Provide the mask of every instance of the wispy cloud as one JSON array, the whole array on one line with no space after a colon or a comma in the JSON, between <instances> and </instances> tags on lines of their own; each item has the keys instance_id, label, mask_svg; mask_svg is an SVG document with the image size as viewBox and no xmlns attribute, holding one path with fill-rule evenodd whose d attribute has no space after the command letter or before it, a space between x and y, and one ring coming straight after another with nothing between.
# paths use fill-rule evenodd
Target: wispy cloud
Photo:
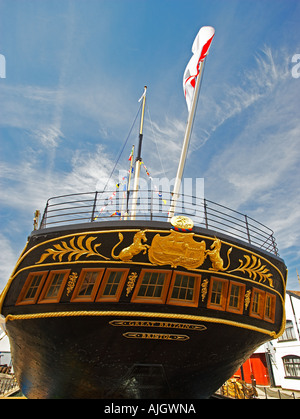
<instances>
[{"instance_id":1,"label":"wispy cloud","mask_svg":"<svg viewBox=\"0 0 300 419\"><path fill-rule=\"evenodd\" d=\"M219 86L217 81L209 91L210 97L206 96L200 99L200 114L196 128L197 134L196 139L192 145L192 150L195 151L202 147L215 133L228 120L235 117L244 112L249 108L270 95L273 90L280 87L279 84L288 79L291 79L290 66L290 55L285 50L274 51L269 47L265 46L253 59L253 64L251 69L246 69L237 81L236 85L225 85Z\"/></svg>"},{"instance_id":2,"label":"wispy cloud","mask_svg":"<svg viewBox=\"0 0 300 419\"><path fill-rule=\"evenodd\" d=\"M293 252L295 259L300 238L300 214L298 210L300 203L299 167L300 153L300 122L297 111L300 107L299 96L295 95L297 81L291 77L289 62L290 56L283 50L274 51L266 47L263 52L255 58L256 65L244 74L243 83L238 87L228 87L207 133L205 140L215 141L228 119L235 121L235 129L232 134L225 131L230 138L224 138L224 145L220 140L205 177L206 193L214 200L221 200L224 204L247 213L273 229L282 253L287 252L294 246Z\"/></svg>"},{"instance_id":3,"label":"wispy cloud","mask_svg":"<svg viewBox=\"0 0 300 419\"><path fill-rule=\"evenodd\" d=\"M10 276L14 265L15 265L17 258L17 251L12 248L12 244L10 240L1 233L0 234L0 291L1 293L2 289Z\"/></svg>"}]
</instances>

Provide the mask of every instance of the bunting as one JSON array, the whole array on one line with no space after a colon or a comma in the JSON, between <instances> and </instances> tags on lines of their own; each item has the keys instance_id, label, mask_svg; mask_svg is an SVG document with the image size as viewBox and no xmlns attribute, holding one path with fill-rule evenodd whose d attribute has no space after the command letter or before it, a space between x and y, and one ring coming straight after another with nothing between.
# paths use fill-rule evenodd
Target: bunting
<instances>
[{"instance_id":1,"label":"bunting","mask_svg":"<svg viewBox=\"0 0 300 419\"><path fill-rule=\"evenodd\" d=\"M140 163L141 165L142 163L147 175L152 182L153 184L153 188L154 186L155 191L159 197L160 198L162 198L162 194L160 193L158 188L157 187L154 183L153 179L148 170L146 166L142 160ZM166 204L166 200L162 199L162 201L165 205Z\"/></svg>"},{"instance_id":2,"label":"bunting","mask_svg":"<svg viewBox=\"0 0 300 419\"><path fill-rule=\"evenodd\" d=\"M154 180L144 162L140 160L140 165L143 165L143 169L144 168L147 175L152 182L155 192L165 205L167 204L167 200L161 198L163 198L162 194L154 183ZM118 191L114 191L109 198L108 197L105 203L99 211L98 215L94 218L95 222L113 201ZM122 178L121 181L116 184L116 189L120 189L123 185L123 191L127 192L128 175ZM123 216L122 212L118 211L114 211L109 217L118 216L122 217ZM130 155L128 160L131 161L133 157L134 146L133 148ZM131 167L128 171L129 174L134 172L134 167Z\"/></svg>"}]
</instances>

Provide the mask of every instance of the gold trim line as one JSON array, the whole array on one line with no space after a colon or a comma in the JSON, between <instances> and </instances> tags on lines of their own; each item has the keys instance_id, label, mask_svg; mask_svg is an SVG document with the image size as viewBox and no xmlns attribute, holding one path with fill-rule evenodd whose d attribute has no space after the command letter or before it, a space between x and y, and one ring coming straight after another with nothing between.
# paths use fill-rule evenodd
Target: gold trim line
<instances>
[{"instance_id":1,"label":"gold trim line","mask_svg":"<svg viewBox=\"0 0 300 419\"><path fill-rule=\"evenodd\" d=\"M138 317L160 318L189 320L206 322L211 323L218 323L250 330L269 335L274 339L278 337L275 331L271 331L254 326L224 319L182 314L149 312L138 312L130 311L132 312L118 311L68 311L64 312L58 312L38 313L32 314L12 315L10 314L6 316L5 321L27 320L34 319L52 318L59 317L96 316L107 316Z\"/></svg>"}]
</instances>

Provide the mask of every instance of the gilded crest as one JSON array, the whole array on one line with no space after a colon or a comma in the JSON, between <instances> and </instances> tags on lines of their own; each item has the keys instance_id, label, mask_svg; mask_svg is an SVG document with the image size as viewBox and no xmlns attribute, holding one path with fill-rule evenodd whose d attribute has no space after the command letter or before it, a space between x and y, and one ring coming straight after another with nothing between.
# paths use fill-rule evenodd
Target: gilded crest
<instances>
[{"instance_id":1,"label":"gilded crest","mask_svg":"<svg viewBox=\"0 0 300 419\"><path fill-rule=\"evenodd\" d=\"M158 265L170 265L174 268L181 266L190 269L194 269L202 265L205 259L206 245L204 240L197 242L194 239L194 233L185 233L177 232L172 230L169 235L163 237L157 234L153 238L151 246L148 251L148 256L151 263Z\"/></svg>"},{"instance_id":2,"label":"gilded crest","mask_svg":"<svg viewBox=\"0 0 300 419\"><path fill-rule=\"evenodd\" d=\"M194 225L193 221L189 218L185 216L173 216L171 220L171 224L176 228L186 230L190 230L192 229Z\"/></svg>"}]
</instances>

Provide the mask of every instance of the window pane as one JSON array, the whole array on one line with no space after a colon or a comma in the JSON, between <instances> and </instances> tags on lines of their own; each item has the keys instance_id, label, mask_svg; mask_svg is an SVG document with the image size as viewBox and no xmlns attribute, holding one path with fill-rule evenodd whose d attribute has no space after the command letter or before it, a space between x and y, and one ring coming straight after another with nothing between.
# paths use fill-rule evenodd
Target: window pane
<instances>
[{"instance_id":1,"label":"window pane","mask_svg":"<svg viewBox=\"0 0 300 419\"><path fill-rule=\"evenodd\" d=\"M46 299L51 298L57 297L60 288L62 284L65 273L59 273L54 275L50 286L47 293L45 297Z\"/></svg>"},{"instance_id":2,"label":"window pane","mask_svg":"<svg viewBox=\"0 0 300 419\"><path fill-rule=\"evenodd\" d=\"M212 289L211 302L212 304L221 305L221 300L223 285L223 283L219 281L215 281L214 280Z\"/></svg>"},{"instance_id":3,"label":"window pane","mask_svg":"<svg viewBox=\"0 0 300 419\"><path fill-rule=\"evenodd\" d=\"M43 276L44 275L35 275L32 280L29 289L28 289L24 298L25 300L28 299L33 299L35 296L38 288L40 284L41 280Z\"/></svg>"},{"instance_id":4,"label":"window pane","mask_svg":"<svg viewBox=\"0 0 300 419\"><path fill-rule=\"evenodd\" d=\"M240 287L240 286L232 284L231 289L229 303L229 307L234 308L239 308Z\"/></svg>"},{"instance_id":5,"label":"window pane","mask_svg":"<svg viewBox=\"0 0 300 419\"><path fill-rule=\"evenodd\" d=\"M165 273L151 272L145 272L140 288L137 295L141 297L143 296L150 297L154 297L158 298L161 297L164 283L164 280L166 275Z\"/></svg>"},{"instance_id":6,"label":"window pane","mask_svg":"<svg viewBox=\"0 0 300 419\"><path fill-rule=\"evenodd\" d=\"M194 297L194 295L195 277L177 274L175 279L171 297L171 299L176 299L186 301L193 301Z\"/></svg>"},{"instance_id":7,"label":"window pane","mask_svg":"<svg viewBox=\"0 0 300 419\"><path fill-rule=\"evenodd\" d=\"M295 340L296 338L295 331L293 326L293 322L290 320L286 320L286 327L284 332L282 336L278 338L278 341L282 341Z\"/></svg>"},{"instance_id":8,"label":"window pane","mask_svg":"<svg viewBox=\"0 0 300 419\"><path fill-rule=\"evenodd\" d=\"M296 356L287 356L283 358L283 362L286 376L291 377L300 377L300 357Z\"/></svg>"},{"instance_id":9,"label":"window pane","mask_svg":"<svg viewBox=\"0 0 300 419\"><path fill-rule=\"evenodd\" d=\"M93 289L94 285L95 285L98 274L98 272L87 272L81 286L78 296L91 296Z\"/></svg>"},{"instance_id":10,"label":"window pane","mask_svg":"<svg viewBox=\"0 0 300 419\"><path fill-rule=\"evenodd\" d=\"M260 294L258 292L254 291L253 304L252 310L255 314L259 314L259 308L260 298Z\"/></svg>"},{"instance_id":11,"label":"window pane","mask_svg":"<svg viewBox=\"0 0 300 419\"><path fill-rule=\"evenodd\" d=\"M105 296L115 296L117 292L119 283L120 283L123 273L123 271L112 271L109 276L107 280L106 285L104 291L102 295Z\"/></svg>"}]
</instances>

